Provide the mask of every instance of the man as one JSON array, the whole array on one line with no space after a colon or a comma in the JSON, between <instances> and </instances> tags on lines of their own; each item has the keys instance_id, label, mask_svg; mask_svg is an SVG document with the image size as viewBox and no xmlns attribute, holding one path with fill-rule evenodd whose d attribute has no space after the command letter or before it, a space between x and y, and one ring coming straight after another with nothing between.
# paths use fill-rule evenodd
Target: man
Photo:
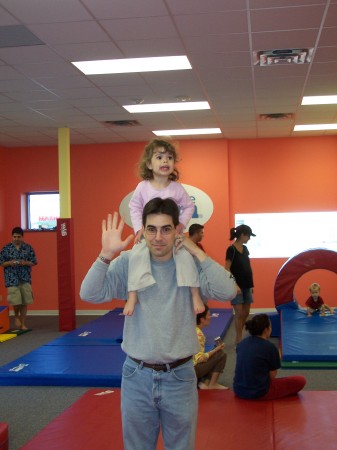
<instances>
[{"instance_id":1,"label":"man","mask_svg":"<svg viewBox=\"0 0 337 450\"><path fill-rule=\"evenodd\" d=\"M201 243L200 243L203 238L204 234L204 226L196 223L194 224L192 224L189 228L189 238L200 248L204 251L205 251Z\"/></svg>"},{"instance_id":2,"label":"man","mask_svg":"<svg viewBox=\"0 0 337 450\"><path fill-rule=\"evenodd\" d=\"M171 199L154 198L145 205L142 216L143 232L149 251L152 274L155 281L153 285L138 292L138 300L133 315L125 317L122 347L127 356L123 366L121 391L122 397L122 418L124 446L125 450L155 450L159 432L161 428L166 450L193 450L195 437L198 408L196 378L191 356L199 351L199 345L195 329L195 316L189 287L177 287L175 264L173 253L183 246L192 254L198 266L200 281L200 290L203 298L214 298L222 301L229 300L236 295L235 281L229 272L212 260L188 238L182 236L177 239L176 228L179 223L179 211L175 202ZM83 281L80 294L81 298L93 303L109 301L114 298L127 299L129 251L118 254L127 247L134 237L129 235L124 241L121 237L124 225L123 218L118 222L118 214L115 213L102 222L102 251Z\"/></svg>"},{"instance_id":3,"label":"man","mask_svg":"<svg viewBox=\"0 0 337 450\"><path fill-rule=\"evenodd\" d=\"M33 296L31 284L31 268L38 263L33 248L28 244L23 241L23 230L19 226L12 229L12 242L4 246L0 253L0 264L4 268L5 284L8 295L7 299L9 304L13 306L15 317L15 327L22 330L27 330L26 323L27 310L28 306L33 303Z\"/></svg>"}]
</instances>

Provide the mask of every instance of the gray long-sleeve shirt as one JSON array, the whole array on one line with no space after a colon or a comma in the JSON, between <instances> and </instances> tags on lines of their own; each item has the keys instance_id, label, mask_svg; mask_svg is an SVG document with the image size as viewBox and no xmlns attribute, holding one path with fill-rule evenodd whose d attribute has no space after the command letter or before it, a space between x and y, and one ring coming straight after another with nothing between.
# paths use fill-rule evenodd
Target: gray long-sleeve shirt
<instances>
[{"instance_id":1,"label":"gray long-sleeve shirt","mask_svg":"<svg viewBox=\"0 0 337 450\"><path fill-rule=\"evenodd\" d=\"M199 345L195 330L196 323L191 294L189 287L177 287L175 262L173 258L166 262L159 262L151 260L152 273L156 281L154 285L138 293L138 303L132 316L126 316L124 325L122 349L130 356L151 363L167 363L198 353ZM107 302L114 298L127 299L128 261L130 251L125 251L108 266L100 261L95 261L82 283L80 294L82 299L92 303L98 303ZM200 291L203 299L215 299L221 301L231 300L236 294L236 283L231 274L220 265L208 257L203 263L196 262L199 271L200 281Z\"/></svg>"}]
</instances>

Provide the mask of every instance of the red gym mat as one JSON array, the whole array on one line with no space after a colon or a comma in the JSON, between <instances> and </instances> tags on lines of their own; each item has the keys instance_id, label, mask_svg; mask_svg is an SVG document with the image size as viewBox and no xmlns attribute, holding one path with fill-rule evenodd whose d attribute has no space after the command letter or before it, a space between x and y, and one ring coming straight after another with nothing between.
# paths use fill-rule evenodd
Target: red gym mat
<instances>
[{"instance_id":1,"label":"red gym mat","mask_svg":"<svg viewBox=\"0 0 337 450\"><path fill-rule=\"evenodd\" d=\"M271 450L296 450L300 449L311 450L322 448L329 450L336 449L337 431L334 422L334 414L337 401L337 391L305 391L296 396L274 401L248 401L237 399L231 391L199 391L199 415L195 450L244 450L248 449ZM94 450L99 449L123 450L120 411L120 391L116 389L112 390L91 389L74 404L37 434L34 438L21 448L21 450L70 450ZM161 437L156 450L164 449Z\"/></svg>"},{"instance_id":2,"label":"red gym mat","mask_svg":"<svg viewBox=\"0 0 337 450\"><path fill-rule=\"evenodd\" d=\"M8 424L6 423L0 422L0 450L8 450Z\"/></svg>"}]
</instances>

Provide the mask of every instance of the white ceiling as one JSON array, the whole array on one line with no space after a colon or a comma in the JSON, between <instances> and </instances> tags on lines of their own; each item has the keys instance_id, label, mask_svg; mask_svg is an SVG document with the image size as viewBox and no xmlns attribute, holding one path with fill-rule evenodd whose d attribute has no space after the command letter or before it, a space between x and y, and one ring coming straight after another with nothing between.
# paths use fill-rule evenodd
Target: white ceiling
<instances>
[{"instance_id":1,"label":"white ceiling","mask_svg":"<svg viewBox=\"0 0 337 450\"><path fill-rule=\"evenodd\" d=\"M61 127L70 127L71 144L79 144L145 141L155 137L151 130L163 129L220 127L222 134L212 136L232 139L337 134L337 131L293 132L294 124L325 123L337 122L337 105L313 106L301 106L302 95L318 95L337 94L337 0L57 0L0 0L0 145L5 147L41 145L57 145L57 130ZM186 54L194 70L85 76L70 63L81 60L181 55ZM259 67L252 64L252 51L314 47L314 56L310 64ZM212 108L208 111L130 114L122 106L143 99L145 103L174 102L177 96L189 96L194 101L208 101ZM294 113L294 119L261 120L258 115L269 113ZM135 120L140 124L135 126L107 126L104 121ZM195 138L212 138L207 135Z\"/></svg>"}]
</instances>

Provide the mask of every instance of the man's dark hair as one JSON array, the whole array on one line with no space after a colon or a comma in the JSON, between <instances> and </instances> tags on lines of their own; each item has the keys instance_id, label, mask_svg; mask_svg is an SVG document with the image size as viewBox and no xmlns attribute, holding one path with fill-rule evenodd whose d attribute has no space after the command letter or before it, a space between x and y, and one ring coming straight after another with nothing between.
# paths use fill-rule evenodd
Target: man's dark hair
<instances>
[{"instance_id":1,"label":"man's dark hair","mask_svg":"<svg viewBox=\"0 0 337 450\"><path fill-rule=\"evenodd\" d=\"M169 198L163 199L157 197L150 200L145 206L143 210L142 219L143 226L145 227L147 216L151 214L163 214L171 216L173 223L175 227L179 224L179 209L175 201Z\"/></svg>"},{"instance_id":2,"label":"man's dark hair","mask_svg":"<svg viewBox=\"0 0 337 450\"><path fill-rule=\"evenodd\" d=\"M14 234L18 234L22 236L24 235L23 229L20 227L14 227L12 230L12 237Z\"/></svg>"},{"instance_id":3,"label":"man's dark hair","mask_svg":"<svg viewBox=\"0 0 337 450\"><path fill-rule=\"evenodd\" d=\"M189 236L193 236L195 233L199 232L199 231L204 229L204 226L200 224L194 223L196 224L192 224L189 228Z\"/></svg>"},{"instance_id":4,"label":"man's dark hair","mask_svg":"<svg viewBox=\"0 0 337 450\"><path fill-rule=\"evenodd\" d=\"M203 318L205 319L207 315L208 310L209 312L209 308L205 303L204 307L205 305L205 310L203 312L196 315L196 324L199 325L201 321L202 317Z\"/></svg>"}]
</instances>

